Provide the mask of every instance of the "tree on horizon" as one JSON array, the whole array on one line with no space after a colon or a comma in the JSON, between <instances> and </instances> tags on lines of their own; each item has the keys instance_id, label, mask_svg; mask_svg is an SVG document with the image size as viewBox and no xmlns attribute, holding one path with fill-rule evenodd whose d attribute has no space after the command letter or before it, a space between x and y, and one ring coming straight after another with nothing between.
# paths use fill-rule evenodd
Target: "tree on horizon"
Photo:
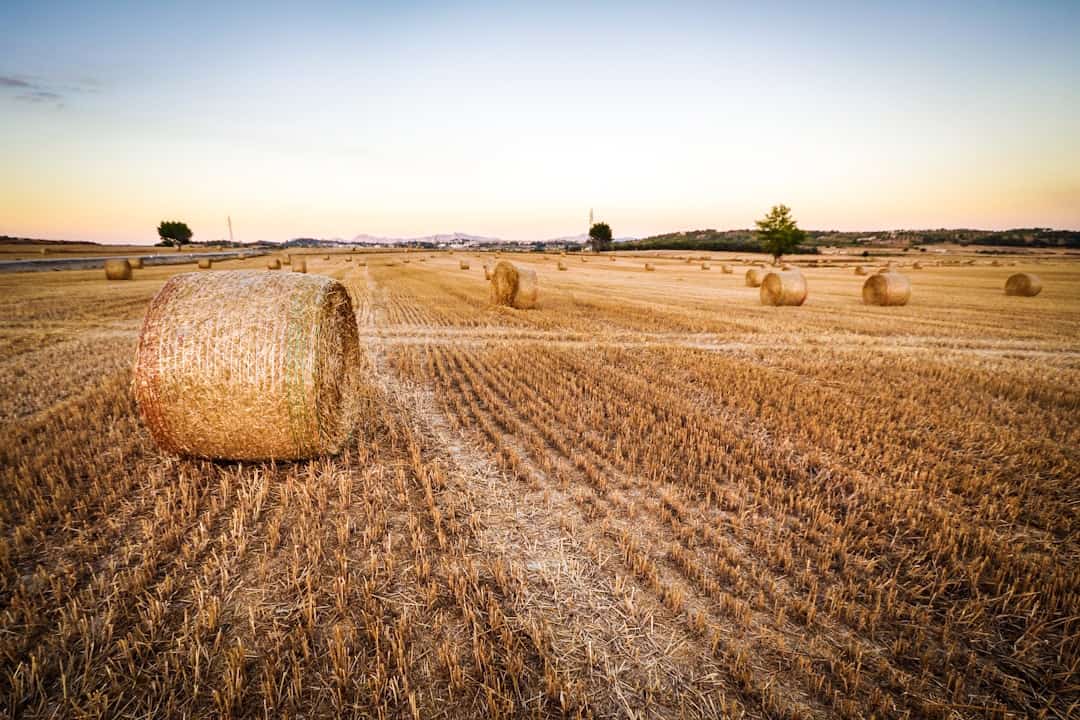
<instances>
[{"instance_id":1,"label":"tree on horizon","mask_svg":"<svg viewBox=\"0 0 1080 720\"><path fill-rule=\"evenodd\" d=\"M178 221L162 221L159 225L157 231L161 241L159 245L168 246L189 244L193 233L186 223Z\"/></svg>"},{"instance_id":2,"label":"tree on horizon","mask_svg":"<svg viewBox=\"0 0 1080 720\"><path fill-rule=\"evenodd\" d=\"M592 225L589 232L590 244L595 252L612 249L612 232L610 227L607 223L602 222Z\"/></svg>"},{"instance_id":3,"label":"tree on horizon","mask_svg":"<svg viewBox=\"0 0 1080 720\"><path fill-rule=\"evenodd\" d=\"M806 236L805 232L798 228L796 221L791 215L791 210L785 205L781 204L773 206L769 213L762 219L755 222L758 228L757 234L766 252L770 253L774 259L774 264L778 264L781 256L792 252L802 243Z\"/></svg>"}]
</instances>

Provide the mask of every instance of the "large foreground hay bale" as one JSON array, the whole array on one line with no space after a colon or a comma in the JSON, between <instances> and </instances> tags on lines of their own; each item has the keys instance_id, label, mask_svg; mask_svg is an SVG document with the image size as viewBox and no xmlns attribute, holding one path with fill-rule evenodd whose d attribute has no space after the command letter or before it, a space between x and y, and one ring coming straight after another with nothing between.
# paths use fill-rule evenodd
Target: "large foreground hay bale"
<instances>
[{"instance_id":1,"label":"large foreground hay bale","mask_svg":"<svg viewBox=\"0 0 1080 720\"><path fill-rule=\"evenodd\" d=\"M209 258L199 258L197 262L197 267L200 269L212 269L212 260Z\"/></svg>"},{"instance_id":2,"label":"large foreground hay bale","mask_svg":"<svg viewBox=\"0 0 1080 720\"><path fill-rule=\"evenodd\" d=\"M292 262L292 272L297 273L306 273L307 271L305 258L295 258Z\"/></svg>"},{"instance_id":3,"label":"large foreground hay bale","mask_svg":"<svg viewBox=\"0 0 1080 720\"><path fill-rule=\"evenodd\" d=\"M774 306L801 306L807 297L807 285L804 276L798 270L786 271L781 270L768 273L761 281L760 288L760 299L762 304Z\"/></svg>"},{"instance_id":4,"label":"large foreground hay bale","mask_svg":"<svg viewBox=\"0 0 1080 720\"><path fill-rule=\"evenodd\" d=\"M535 306L538 294L538 284L535 271L517 267L507 261L500 261L495 266L490 276L492 301L496 304L503 305L519 309L527 309Z\"/></svg>"},{"instance_id":5,"label":"large foreground hay bale","mask_svg":"<svg viewBox=\"0 0 1080 720\"><path fill-rule=\"evenodd\" d=\"M156 295L148 309L137 348L133 386L143 419L156 443L166 452L209 458L238 460L293 459L336 453L351 429L359 360L357 327L349 296L341 284L327 277L250 271L225 271L210 274L186 273L173 276Z\"/></svg>"},{"instance_id":6,"label":"large foreground hay bale","mask_svg":"<svg viewBox=\"0 0 1080 720\"><path fill-rule=\"evenodd\" d=\"M144 266L142 257L136 257L132 258L128 258L128 262L132 269L143 269Z\"/></svg>"},{"instance_id":7,"label":"large foreground hay bale","mask_svg":"<svg viewBox=\"0 0 1080 720\"><path fill-rule=\"evenodd\" d=\"M107 259L104 264L105 275L108 280L129 280L132 276L131 267L127 259Z\"/></svg>"},{"instance_id":8,"label":"large foreground hay bale","mask_svg":"<svg viewBox=\"0 0 1080 720\"><path fill-rule=\"evenodd\" d=\"M752 267L745 273L745 284L749 287L760 287L764 278L769 273L765 268L757 267Z\"/></svg>"},{"instance_id":9,"label":"large foreground hay bale","mask_svg":"<svg viewBox=\"0 0 1080 720\"><path fill-rule=\"evenodd\" d=\"M902 306L908 303L911 293L911 287L909 279L905 276L897 272L882 272L870 276L862 286L862 297L864 304L883 306Z\"/></svg>"},{"instance_id":10,"label":"large foreground hay bale","mask_svg":"<svg viewBox=\"0 0 1080 720\"><path fill-rule=\"evenodd\" d=\"M1036 275L1029 273L1015 273L1008 278L1005 285L1005 291L1006 295L1032 297L1038 295L1042 289L1042 283L1040 278Z\"/></svg>"},{"instance_id":11,"label":"large foreground hay bale","mask_svg":"<svg viewBox=\"0 0 1080 720\"><path fill-rule=\"evenodd\" d=\"M279 259L275 258L271 258L267 260L266 268L272 270L276 270L281 268L281 263Z\"/></svg>"}]
</instances>

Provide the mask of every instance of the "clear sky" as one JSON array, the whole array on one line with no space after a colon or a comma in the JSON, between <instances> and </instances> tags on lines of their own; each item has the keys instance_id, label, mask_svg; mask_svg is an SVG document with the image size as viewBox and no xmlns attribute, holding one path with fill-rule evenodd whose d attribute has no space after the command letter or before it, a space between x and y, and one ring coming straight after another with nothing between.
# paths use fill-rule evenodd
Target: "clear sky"
<instances>
[{"instance_id":1,"label":"clear sky","mask_svg":"<svg viewBox=\"0 0 1080 720\"><path fill-rule=\"evenodd\" d=\"M241 240L372 235L411 236L456 230L515 239L540 239L584 232L590 206L622 236L701 228L748 227L774 203L788 203L802 226L815 229L1042 226L1080 229L1080 2L639 3L257 3L61 2L1 0L0 13L0 234L117 242L152 242L160 219L186 220L199 241L225 237L228 214Z\"/></svg>"}]
</instances>

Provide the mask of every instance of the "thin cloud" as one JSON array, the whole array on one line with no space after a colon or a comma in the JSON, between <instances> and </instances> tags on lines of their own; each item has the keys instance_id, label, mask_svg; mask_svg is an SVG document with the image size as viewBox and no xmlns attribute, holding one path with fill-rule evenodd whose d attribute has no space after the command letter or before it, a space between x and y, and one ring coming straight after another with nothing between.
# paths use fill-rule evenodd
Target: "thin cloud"
<instances>
[{"instance_id":1,"label":"thin cloud","mask_svg":"<svg viewBox=\"0 0 1080 720\"><path fill-rule=\"evenodd\" d=\"M16 100L35 103L46 102L58 102L63 100L63 96L58 93L46 90L33 90L33 91L14 96Z\"/></svg>"},{"instance_id":2,"label":"thin cloud","mask_svg":"<svg viewBox=\"0 0 1080 720\"><path fill-rule=\"evenodd\" d=\"M31 83L16 77L0 75L0 87L24 88L29 88L34 87Z\"/></svg>"},{"instance_id":3,"label":"thin cloud","mask_svg":"<svg viewBox=\"0 0 1080 720\"><path fill-rule=\"evenodd\" d=\"M42 83L36 80L14 75L0 75L0 90L10 88L17 93L11 97L16 101L35 104L54 103L57 108L62 108L67 97L72 94L96 93L100 91L100 84L95 78L83 77L74 81L60 84Z\"/></svg>"}]
</instances>

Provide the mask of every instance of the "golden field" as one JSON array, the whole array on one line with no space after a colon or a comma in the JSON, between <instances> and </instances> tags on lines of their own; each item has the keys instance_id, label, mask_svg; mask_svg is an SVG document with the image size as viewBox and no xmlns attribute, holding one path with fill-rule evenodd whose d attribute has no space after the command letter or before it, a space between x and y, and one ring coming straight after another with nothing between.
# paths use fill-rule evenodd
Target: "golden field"
<instances>
[{"instance_id":1,"label":"golden field","mask_svg":"<svg viewBox=\"0 0 1080 720\"><path fill-rule=\"evenodd\" d=\"M145 306L168 277L193 266L147 267L129 281L105 282L103 270L0 274L0 420L0 713L12 717L441 717L1068 718L1080 710L1080 261L1026 256L943 267L938 256L896 257L912 284L912 301L904 307L864 307L854 258L819 258L835 266L804 268L810 295L803 307L763 307L733 254L707 253L709 270L677 253L609 257L502 254L539 274L540 306L523 311L492 307L483 275L491 253L324 254L307 254L308 270L341 279L353 297L364 355L361 424L341 456L298 463L219 463L170 457L154 448L130 394L131 363ZM1045 289L1035 298L1005 297L1004 280L1017 270L1038 273ZM265 268L261 257L214 263L216 269Z\"/></svg>"}]
</instances>

